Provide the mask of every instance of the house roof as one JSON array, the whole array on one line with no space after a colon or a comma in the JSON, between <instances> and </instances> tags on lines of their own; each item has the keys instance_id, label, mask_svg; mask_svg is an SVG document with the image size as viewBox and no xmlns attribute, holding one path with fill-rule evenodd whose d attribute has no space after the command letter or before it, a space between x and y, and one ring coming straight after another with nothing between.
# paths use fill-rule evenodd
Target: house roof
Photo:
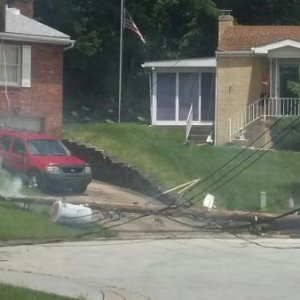
<instances>
[{"instance_id":1,"label":"house roof","mask_svg":"<svg viewBox=\"0 0 300 300\"><path fill-rule=\"evenodd\" d=\"M200 58L188 59L168 60L145 62L142 66L142 67L147 68L172 68L189 67L193 67L197 68L202 67L216 67L216 58L212 57L208 57L210 58Z\"/></svg>"},{"instance_id":2,"label":"house roof","mask_svg":"<svg viewBox=\"0 0 300 300\"><path fill-rule=\"evenodd\" d=\"M255 47L262 46L273 43L288 39L300 42L300 26L231 26L224 28L218 47L218 51L245 51L250 50Z\"/></svg>"},{"instance_id":3,"label":"house roof","mask_svg":"<svg viewBox=\"0 0 300 300\"><path fill-rule=\"evenodd\" d=\"M20 14L20 11L14 8L6 8L6 31L0 33L0 36L5 39L15 40L30 41L50 43L67 45L74 43L70 38L70 36L30 18Z\"/></svg>"}]
</instances>

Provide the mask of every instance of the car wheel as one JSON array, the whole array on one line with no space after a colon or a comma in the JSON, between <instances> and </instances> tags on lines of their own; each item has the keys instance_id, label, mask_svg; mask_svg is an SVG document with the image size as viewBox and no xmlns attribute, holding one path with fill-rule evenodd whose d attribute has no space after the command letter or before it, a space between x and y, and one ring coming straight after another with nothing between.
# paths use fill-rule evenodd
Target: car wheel
<instances>
[{"instance_id":1,"label":"car wheel","mask_svg":"<svg viewBox=\"0 0 300 300\"><path fill-rule=\"evenodd\" d=\"M29 174L29 184L28 184L30 188L35 188L40 190L43 191L45 190L45 183L44 183L40 173L37 171L30 171Z\"/></svg>"}]
</instances>

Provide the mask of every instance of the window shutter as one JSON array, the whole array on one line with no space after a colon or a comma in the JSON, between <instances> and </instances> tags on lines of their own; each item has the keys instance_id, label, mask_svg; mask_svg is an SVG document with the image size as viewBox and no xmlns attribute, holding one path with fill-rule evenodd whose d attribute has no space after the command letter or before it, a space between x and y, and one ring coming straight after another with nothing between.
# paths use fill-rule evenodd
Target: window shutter
<instances>
[{"instance_id":1,"label":"window shutter","mask_svg":"<svg viewBox=\"0 0 300 300\"><path fill-rule=\"evenodd\" d=\"M22 69L21 71L22 77L21 79L22 87L31 87L31 46L27 45L23 45L22 50Z\"/></svg>"}]
</instances>

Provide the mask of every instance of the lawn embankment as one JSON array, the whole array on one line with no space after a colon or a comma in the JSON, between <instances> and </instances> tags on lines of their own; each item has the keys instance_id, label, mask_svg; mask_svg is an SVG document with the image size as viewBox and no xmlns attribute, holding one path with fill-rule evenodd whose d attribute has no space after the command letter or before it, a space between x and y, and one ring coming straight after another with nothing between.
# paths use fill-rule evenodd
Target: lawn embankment
<instances>
[{"instance_id":1,"label":"lawn embankment","mask_svg":"<svg viewBox=\"0 0 300 300\"><path fill-rule=\"evenodd\" d=\"M221 166L238 154L242 150L236 148L207 146L201 147L191 147L184 144L184 128L165 128L134 124L111 124L96 123L92 124L70 124L65 126L65 138L73 138L94 145L122 161L126 162L137 167L142 170L161 186L167 189L197 178L204 179ZM300 204L300 153L288 151L263 151L247 150L204 183L200 185L190 193L185 196L199 202L208 191L215 195L215 203L218 208L250 210L258 210L260 205L260 194L263 190L267 195L268 211L278 211L287 209L288 200L292 197L296 205ZM231 171L234 166L238 168ZM249 159L243 162L250 155ZM249 166L252 161L253 165Z\"/></svg>"},{"instance_id":2,"label":"lawn embankment","mask_svg":"<svg viewBox=\"0 0 300 300\"><path fill-rule=\"evenodd\" d=\"M0 299L13 300L66 300L74 300L74 298L65 297L47 293L36 291L35 291L25 288L16 287L11 285L3 284L0 283Z\"/></svg>"}]
</instances>

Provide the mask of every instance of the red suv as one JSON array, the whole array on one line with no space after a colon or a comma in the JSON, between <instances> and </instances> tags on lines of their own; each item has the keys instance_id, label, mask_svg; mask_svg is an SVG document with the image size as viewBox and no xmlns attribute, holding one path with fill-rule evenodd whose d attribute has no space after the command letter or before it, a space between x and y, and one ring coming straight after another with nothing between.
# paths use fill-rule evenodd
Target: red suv
<instances>
[{"instance_id":1,"label":"red suv","mask_svg":"<svg viewBox=\"0 0 300 300\"><path fill-rule=\"evenodd\" d=\"M51 187L83 193L92 179L91 170L87 163L76 157L72 156L68 150L61 142L52 136L30 132L13 130L4 128L0 128L0 155L2 158L2 166L6 169L21 176L28 182L30 187L36 187L44 191Z\"/></svg>"}]
</instances>

